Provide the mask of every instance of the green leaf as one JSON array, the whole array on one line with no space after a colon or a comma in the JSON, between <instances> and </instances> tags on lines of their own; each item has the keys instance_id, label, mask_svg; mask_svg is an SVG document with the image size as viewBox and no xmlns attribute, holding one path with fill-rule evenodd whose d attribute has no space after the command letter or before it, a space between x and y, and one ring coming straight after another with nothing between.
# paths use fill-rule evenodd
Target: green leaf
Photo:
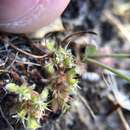
<instances>
[{"instance_id":1,"label":"green leaf","mask_svg":"<svg viewBox=\"0 0 130 130\"><path fill-rule=\"evenodd\" d=\"M97 51L96 46L94 45L87 45L85 52L85 56L90 57L96 55Z\"/></svg>"},{"instance_id":2,"label":"green leaf","mask_svg":"<svg viewBox=\"0 0 130 130\"><path fill-rule=\"evenodd\" d=\"M78 83L79 82L75 79L70 79L69 81L69 85L73 85L72 86Z\"/></svg>"},{"instance_id":3,"label":"green leaf","mask_svg":"<svg viewBox=\"0 0 130 130\"><path fill-rule=\"evenodd\" d=\"M68 105L65 101L62 106L62 110L64 114L65 113L70 109L70 105Z\"/></svg>"},{"instance_id":4,"label":"green leaf","mask_svg":"<svg viewBox=\"0 0 130 130\"><path fill-rule=\"evenodd\" d=\"M31 98L31 88L30 88L26 86L23 85L19 87L17 91L17 92L22 99L25 100L30 100Z\"/></svg>"},{"instance_id":5,"label":"green leaf","mask_svg":"<svg viewBox=\"0 0 130 130\"><path fill-rule=\"evenodd\" d=\"M19 87L15 84L13 83L9 83L9 85L8 83L6 87L8 91L17 93Z\"/></svg>"},{"instance_id":6,"label":"green leaf","mask_svg":"<svg viewBox=\"0 0 130 130\"><path fill-rule=\"evenodd\" d=\"M38 123L37 119L34 118L30 116L28 116L27 121L27 129L36 129L40 127L39 123Z\"/></svg>"},{"instance_id":7,"label":"green leaf","mask_svg":"<svg viewBox=\"0 0 130 130\"><path fill-rule=\"evenodd\" d=\"M67 56L64 60L64 65L66 68L70 68L74 66L73 60L71 56Z\"/></svg>"},{"instance_id":8,"label":"green leaf","mask_svg":"<svg viewBox=\"0 0 130 130\"><path fill-rule=\"evenodd\" d=\"M56 45L52 42L48 42L46 45L48 50L51 50L49 51L54 52L55 50L55 46L53 45Z\"/></svg>"},{"instance_id":9,"label":"green leaf","mask_svg":"<svg viewBox=\"0 0 130 130\"><path fill-rule=\"evenodd\" d=\"M75 68L72 68L69 72L68 70L67 76L67 80L68 84L72 86L78 83L78 80L74 77L76 77L76 72Z\"/></svg>"},{"instance_id":10,"label":"green leaf","mask_svg":"<svg viewBox=\"0 0 130 130\"><path fill-rule=\"evenodd\" d=\"M8 91L13 92L17 94L18 94L22 101L23 99L27 100L31 99L31 89L29 87L22 85L23 86L19 86L13 83L11 83L7 84L7 87L6 87Z\"/></svg>"},{"instance_id":11,"label":"green leaf","mask_svg":"<svg viewBox=\"0 0 130 130\"><path fill-rule=\"evenodd\" d=\"M23 122L25 119L25 115L26 117L27 111L24 109L22 109L19 113L18 111L18 116Z\"/></svg>"},{"instance_id":12,"label":"green leaf","mask_svg":"<svg viewBox=\"0 0 130 130\"><path fill-rule=\"evenodd\" d=\"M67 75L70 77L75 77L76 76L76 72L75 68L73 68L71 69L67 72Z\"/></svg>"},{"instance_id":13,"label":"green leaf","mask_svg":"<svg viewBox=\"0 0 130 130\"><path fill-rule=\"evenodd\" d=\"M46 73L53 74L55 71L53 63L49 63L45 66L45 70L48 72Z\"/></svg>"},{"instance_id":14,"label":"green leaf","mask_svg":"<svg viewBox=\"0 0 130 130\"><path fill-rule=\"evenodd\" d=\"M49 92L48 88L45 88L40 95L40 96L43 100L47 100L49 93Z\"/></svg>"}]
</instances>

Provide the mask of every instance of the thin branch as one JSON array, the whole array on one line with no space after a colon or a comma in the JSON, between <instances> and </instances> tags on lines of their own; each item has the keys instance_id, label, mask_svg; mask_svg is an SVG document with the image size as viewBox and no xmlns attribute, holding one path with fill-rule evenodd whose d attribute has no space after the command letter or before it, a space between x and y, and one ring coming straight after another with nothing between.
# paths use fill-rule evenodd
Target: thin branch
<instances>
[{"instance_id":1,"label":"thin branch","mask_svg":"<svg viewBox=\"0 0 130 130\"><path fill-rule=\"evenodd\" d=\"M41 66L41 65L36 63L23 61L17 60L15 60L15 62L23 64L31 65L32 67L32 65L37 66Z\"/></svg>"},{"instance_id":2,"label":"thin branch","mask_svg":"<svg viewBox=\"0 0 130 130\"><path fill-rule=\"evenodd\" d=\"M10 71L6 70L2 70L1 68L0 73L0 74L3 73L8 73Z\"/></svg>"},{"instance_id":3,"label":"thin branch","mask_svg":"<svg viewBox=\"0 0 130 130\"><path fill-rule=\"evenodd\" d=\"M93 120L96 120L96 116L88 103L86 99L84 99L83 95L82 97L79 93L77 94L82 103L83 103L85 107L89 112Z\"/></svg>"},{"instance_id":4,"label":"thin branch","mask_svg":"<svg viewBox=\"0 0 130 130\"><path fill-rule=\"evenodd\" d=\"M77 36L75 37L80 36L87 34L89 34L98 35L94 32L90 31L78 31L80 32L76 32L71 34L67 36L61 41L61 45L64 44L69 40L70 43L71 40L69 39L75 38L73 37Z\"/></svg>"},{"instance_id":5,"label":"thin branch","mask_svg":"<svg viewBox=\"0 0 130 130\"><path fill-rule=\"evenodd\" d=\"M23 53L23 54L37 59L41 59L47 57L49 55L44 55L40 56L32 54L21 49L16 47L15 45L11 44L9 44L10 46L21 53Z\"/></svg>"},{"instance_id":6,"label":"thin branch","mask_svg":"<svg viewBox=\"0 0 130 130\"><path fill-rule=\"evenodd\" d=\"M128 123L124 116L122 111L120 107L118 110L117 108L117 113L118 113L121 120L125 128L125 130L130 130L129 124Z\"/></svg>"},{"instance_id":7,"label":"thin branch","mask_svg":"<svg viewBox=\"0 0 130 130\"><path fill-rule=\"evenodd\" d=\"M17 52L12 62L6 69L8 70L13 66L18 55L18 52Z\"/></svg>"}]
</instances>

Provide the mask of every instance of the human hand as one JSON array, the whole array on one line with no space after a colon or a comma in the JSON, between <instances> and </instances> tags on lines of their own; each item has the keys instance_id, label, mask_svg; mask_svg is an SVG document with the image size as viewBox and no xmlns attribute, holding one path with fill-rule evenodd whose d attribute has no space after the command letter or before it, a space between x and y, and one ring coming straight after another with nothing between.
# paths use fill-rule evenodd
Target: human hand
<instances>
[{"instance_id":1,"label":"human hand","mask_svg":"<svg viewBox=\"0 0 130 130\"><path fill-rule=\"evenodd\" d=\"M14 33L26 33L35 31L40 28L49 24L50 23L62 13L68 4L70 0L0 0L0 30L2 31Z\"/></svg>"}]
</instances>

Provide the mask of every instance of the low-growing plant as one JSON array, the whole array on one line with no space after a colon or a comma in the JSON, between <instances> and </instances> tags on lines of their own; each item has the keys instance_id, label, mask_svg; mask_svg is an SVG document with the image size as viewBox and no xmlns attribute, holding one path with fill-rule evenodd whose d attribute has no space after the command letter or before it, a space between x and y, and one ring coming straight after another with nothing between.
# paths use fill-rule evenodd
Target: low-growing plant
<instances>
[{"instance_id":1,"label":"low-growing plant","mask_svg":"<svg viewBox=\"0 0 130 130\"><path fill-rule=\"evenodd\" d=\"M18 95L17 110L17 118L21 120L26 128L32 130L32 129L36 129L40 127L40 122L44 116L44 115L48 114L48 111L55 112L59 111L65 112L69 109L70 95L75 93L78 86L79 80L76 76L80 74L78 67L78 62L79 62L77 58L72 54L71 49L68 49L68 45L64 47L60 45L57 45L52 42L49 42L43 46L46 50L47 48L48 55L45 59L43 65L41 69L46 76L47 80L48 80L47 85L43 86L43 90L39 93L34 89L27 85L17 85L14 83L8 83L6 88L10 93L14 93ZM130 77L128 77L117 70L109 66L103 64L97 61L97 56L98 56L96 47L95 46L90 44L89 46L87 45L85 50L85 54L83 54L83 58L81 55L81 62L94 64L110 71L117 75L117 76L130 82ZM111 54L106 56L117 58L115 57L125 57L129 58L129 54ZM64 41L63 39L64 43L67 38L66 38ZM82 34L83 34L87 32L83 32ZM76 33L79 34L81 33Z\"/></svg>"},{"instance_id":2,"label":"low-growing plant","mask_svg":"<svg viewBox=\"0 0 130 130\"><path fill-rule=\"evenodd\" d=\"M29 129L35 129L39 127L40 127L40 120L44 115L45 114L45 110L48 110L48 105L47 101L48 95L48 89L44 89L40 94L31 88L31 87L23 85L19 86L13 83L9 83L8 85L7 83L7 90L12 93L14 93L18 95L17 114L16 117L21 120L28 130Z\"/></svg>"},{"instance_id":3,"label":"low-growing plant","mask_svg":"<svg viewBox=\"0 0 130 130\"><path fill-rule=\"evenodd\" d=\"M51 111L55 112L59 110L63 111L61 112L65 112L69 109L69 105L68 103L70 99L69 100L69 95L75 93L79 81L76 77L77 75L75 59L71 52L71 50L60 47L56 48L54 44L50 42L45 46L48 50L50 55L46 61L44 66L42 67L44 71L48 76L49 82L44 88L40 94L29 86L23 85L19 86L14 83L10 83L6 85L8 86L6 87L9 92L14 93L18 95L17 116L23 123L26 128L29 129L36 129L40 127L40 121L46 113L46 111Z\"/></svg>"}]
</instances>

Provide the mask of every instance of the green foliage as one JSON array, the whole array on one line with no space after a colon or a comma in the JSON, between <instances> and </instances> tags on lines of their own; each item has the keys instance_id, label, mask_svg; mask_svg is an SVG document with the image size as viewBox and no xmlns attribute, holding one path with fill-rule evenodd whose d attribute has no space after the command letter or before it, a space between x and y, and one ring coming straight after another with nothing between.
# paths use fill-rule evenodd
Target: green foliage
<instances>
[{"instance_id":1,"label":"green foliage","mask_svg":"<svg viewBox=\"0 0 130 130\"><path fill-rule=\"evenodd\" d=\"M55 56L53 60L56 65L57 63L60 67L69 68L70 68L74 66L74 59L72 54L70 50L67 50L61 47L59 47L56 51L55 49L54 56Z\"/></svg>"},{"instance_id":2,"label":"green foliage","mask_svg":"<svg viewBox=\"0 0 130 130\"><path fill-rule=\"evenodd\" d=\"M85 56L89 57L94 56L96 55L97 51L97 49L95 45L90 45L92 44L88 45L87 46L85 50Z\"/></svg>"},{"instance_id":3,"label":"green foliage","mask_svg":"<svg viewBox=\"0 0 130 130\"><path fill-rule=\"evenodd\" d=\"M47 49L51 52L54 52L55 50L55 44L52 42L48 42L46 45Z\"/></svg>"},{"instance_id":4,"label":"green foliage","mask_svg":"<svg viewBox=\"0 0 130 130\"><path fill-rule=\"evenodd\" d=\"M37 119L33 118L35 117L28 116L27 124L27 128L30 129L36 129L40 127L39 122L38 123Z\"/></svg>"},{"instance_id":5,"label":"green foliage","mask_svg":"<svg viewBox=\"0 0 130 130\"><path fill-rule=\"evenodd\" d=\"M53 43L47 43L46 48L51 56L45 63L46 63L43 67L48 76L49 79L51 79L49 83L45 86L41 93L39 93L34 90L29 86L24 85L20 85L20 86L13 83L11 83L7 84L7 87L6 87L9 92L14 93L18 95L18 99L17 116L29 130L31 130L36 129L40 127L40 121L46 112L47 111L56 111L60 109L63 111L61 112L65 112L71 107L68 105L69 99L69 95L75 91L74 88L79 85L78 84L78 80L76 77L77 74L76 69L75 58L72 54L70 50L62 48L60 45L57 49ZM51 99L47 98L49 97L53 97ZM48 108L49 105L49 110Z\"/></svg>"},{"instance_id":6,"label":"green foliage","mask_svg":"<svg viewBox=\"0 0 130 130\"><path fill-rule=\"evenodd\" d=\"M25 100L30 100L31 98L31 88L24 86L25 85L18 86L12 83L8 84L7 85L7 89L11 92L13 92L19 95L19 99L20 101Z\"/></svg>"},{"instance_id":7,"label":"green foliage","mask_svg":"<svg viewBox=\"0 0 130 130\"><path fill-rule=\"evenodd\" d=\"M13 83L9 83L6 87L7 89L10 93L14 93L18 95L17 112L17 116L23 123L26 126L27 130L32 130L36 129L40 127L40 120L43 118L44 114L49 113L48 111L57 112L55 111L62 110L62 112L66 112L70 107L69 103L70 97L69 99L70 94L75 94L75 89L78 85L79 81L77 78L78 73L77 68L79 67L77 59L72 54L70 49L62 48L64 47L58 46L56 47L54 43L52 42L48 42L50 43L46 44L45 49L49 51L48 52L49 56L45 59L44 65L40 68L44 68L44 69L47 74L46 76L48 83L40 93L34 90L29 86L24 85L20 85L20 86ZM85 62L95 64L114 73L119 77L124 79L130 82L130 78L124 75L116 70L93 59L92 58L97 55L97 53L96 46L92 45L88 45L86 48L84 56L82 61L80 62ZM130 55L119 55L123 57L126 56L128 57ZM111 55L114 56L118 56L116 55ZM2 72L4 71L0 71L0 73Z\"/></svg>"},{"instance_id":8,"label":"green foliage","mask_svg":"<svg viewBox=\"0 0 130 130\"><path fill-rule=\"evenodd\" d=\"M54 64L50 62L51 63L49 63L45 66L44 67L48 74L53 74L55 72L54 68Z\"/></svg>"},{"instance_id":9,"label":"green foliage","mask_svg":"<svg viewBox=\"0 0 130 130\"><path fill-rule=\"evenodd\" d=\"M60 46L56 48L55 46L51 47L53 46L50 47L50 42L49 45L48 49L50 52L50 53L52 52L53 57L51 57L47 65L48 66L52 69L47 69L51 72L48 73L52 72L52 78L55 77L56 77L54 81L52 79L52 81L49 86L51 93L53 93L52 104L52 110L57 111L55 110L62 109L62 112L64 112L68 110L69 106L67 103L68 103L68 100L69 94L74 93L74 88L78 86L78 79L76 79L76 74L77 74L76 70L75 57L72 55L71 50L64 48Z\"/></svg>"},{"instance_id":10,"label":"green foliage","mask_svg":"<svg viewBox=\"0 0 130 130\"><path fill-rule=\"evenodd\" d=\"M70 69L67 73L66 79L67 77L67 82L70 86L74 86L78 84L78 80L75 78L77 73L76 70L76 68L71 68L73 69Z\"/></svg>"},{"instance_id":11,"label":"green foliage","mask_svg":"<svg viewBox=\"0 0 130 130\"><path fill-rule=\"evenodd\" d=\"M46 103L48 96L48 89L43 90L41 94L40 94L35 91L30 87L23 85L19 86L13 83L9 83L8 85L7 83L7 90L10 92L16 93L17 94L19 98L19 102L18 105L19 103L17 110L17 114L18 118L20 118L22 122L26 125L27 129L36 129L40 127L40 120L42 117L45 111L45 110L49 109L47 107L48 103Z\"/></svg>"}]
</instances>

